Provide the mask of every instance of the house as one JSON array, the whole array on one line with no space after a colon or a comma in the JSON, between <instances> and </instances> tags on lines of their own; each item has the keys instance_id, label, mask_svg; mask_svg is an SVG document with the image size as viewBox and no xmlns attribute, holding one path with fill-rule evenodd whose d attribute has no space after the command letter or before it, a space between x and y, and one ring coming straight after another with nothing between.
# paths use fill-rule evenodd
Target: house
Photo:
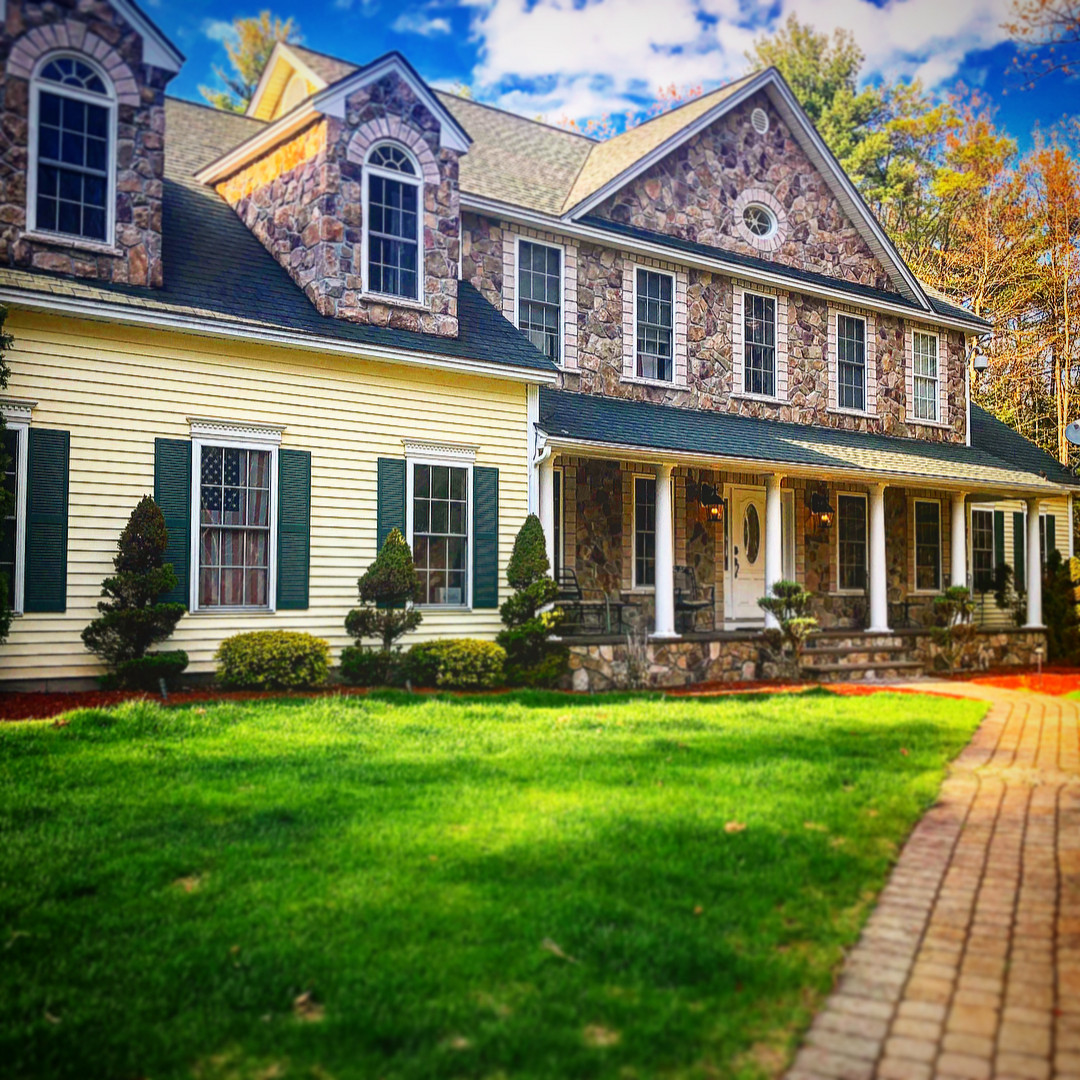
<instances>
[{"instance_id":1,"label":"house","mask_svg":"<svg viewBox=\"0 0 1080 1080\"><path fill-rule=\"evenodd\" d=\"M167 96L183 57L132 0L6 2L0 43L5 141L0 169L0 300L9 310L11 381L3 398L17 499L3 551L19 615L0 657L5 685L71 684L100 670L80 642L124 522L140 496L152 491L167 517L178 599L189 605L171 643L190 652L193 672L211 671L216 645L235 632L265 628L308 629L340 648L358 577L393 526L407 534L421 573L422 636L494 635L512 540L530 508L542 516L553 562L613 633L572 639L575 686L605 685L627 611L649 627L658 681L741 675L763 624L757 599L782 576L804 581L848 660L873 646L917 657L926 640L915 628L941 588L1005 559L1017 545L1071 546L1072 474L969 402L967 350L988 324L916 280L773 69L746 77L603 143L432 89L400 54L354 64L293 45L277 45L245 117ZM986 634L986 661L1025 662L1042 641L1038 563L1027 590L1026 627Z\"/></svg>"}]
</instances>

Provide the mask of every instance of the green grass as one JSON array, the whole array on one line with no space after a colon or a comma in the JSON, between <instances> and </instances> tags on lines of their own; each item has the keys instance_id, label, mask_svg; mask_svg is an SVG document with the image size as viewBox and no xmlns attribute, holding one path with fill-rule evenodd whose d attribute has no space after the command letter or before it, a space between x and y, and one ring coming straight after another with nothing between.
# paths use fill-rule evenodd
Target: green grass
<instances>
[{"instance_id":1,"label":"green grass","mask_svg":"<svg viewBox=\"0 0 1080 1080\"><path fill-rule=\"evenodd\" d=\"M69 725L0 725L0 1059L5 1077L95 1078L404 1078L751 1077L775 1074L818 1004L909 829L935 797L946 763L967 742L985 707L979 703L908 695L844 698L822 693L710 699L511 697L446 699L395 694L166 709L144 703L71 714Z\"/></svg>"}]
</instances>

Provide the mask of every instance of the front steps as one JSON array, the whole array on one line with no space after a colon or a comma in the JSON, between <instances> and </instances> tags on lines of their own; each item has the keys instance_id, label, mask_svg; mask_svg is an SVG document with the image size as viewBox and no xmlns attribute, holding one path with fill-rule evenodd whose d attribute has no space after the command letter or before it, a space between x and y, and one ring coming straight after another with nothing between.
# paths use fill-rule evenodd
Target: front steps
<instances>
[{"instance_id":1,"label":"front steps","mask_svg":"<svg viewBox=\"0 0 1080 1080\"><path fill-rule=\"evenodd\" d=\"M806 676L821 682L862 681L890 681L913 678L923 674L923 663L914 653L915 641L909 637L886 634L870 634L846 631L841 634L831 632L814 634L807 642L803 655L803 671Z\"/></svg>"}]
</instances>

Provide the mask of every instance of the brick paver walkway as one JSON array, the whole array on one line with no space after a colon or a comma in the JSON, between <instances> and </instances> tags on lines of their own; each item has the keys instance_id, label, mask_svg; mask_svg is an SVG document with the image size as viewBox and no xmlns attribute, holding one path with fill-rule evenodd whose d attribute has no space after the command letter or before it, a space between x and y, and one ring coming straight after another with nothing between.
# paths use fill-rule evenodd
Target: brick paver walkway
<instances>
[{"instance_id":1,"label":"brick paver walkway","mask_svg":"<svg viewBox=\"0 0 1080 1080\"><path fill-rule=\"evenodd\" d=\"M993 706L972 741L954 763L937 802L912 833L858 943L848 957L836 987L812 1025L787 1080L927 1080L932 1077L960 1080L1080 1080L1080 704L1038 694L948 683L947 690L989 700Z\"/></svg>"}]
</instances>

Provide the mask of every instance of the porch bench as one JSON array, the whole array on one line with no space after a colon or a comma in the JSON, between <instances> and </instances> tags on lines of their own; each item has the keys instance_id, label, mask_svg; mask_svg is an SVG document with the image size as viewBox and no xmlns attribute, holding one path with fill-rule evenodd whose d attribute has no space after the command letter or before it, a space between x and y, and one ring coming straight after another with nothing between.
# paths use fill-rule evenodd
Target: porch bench
<instances>
[{"instance_id":1,"label":"porch bench","mask_svg":"<svg viewBox=\"0 0 1080 1080\"><path fill-rule=\"evenodd\" d=\"M682 634L696 629L698 612L710 611L709 629L715 629L715 584L706 588L699 586L694 568L687 566L674 566L676 630Z\"/></svg>"}]
</instances>

